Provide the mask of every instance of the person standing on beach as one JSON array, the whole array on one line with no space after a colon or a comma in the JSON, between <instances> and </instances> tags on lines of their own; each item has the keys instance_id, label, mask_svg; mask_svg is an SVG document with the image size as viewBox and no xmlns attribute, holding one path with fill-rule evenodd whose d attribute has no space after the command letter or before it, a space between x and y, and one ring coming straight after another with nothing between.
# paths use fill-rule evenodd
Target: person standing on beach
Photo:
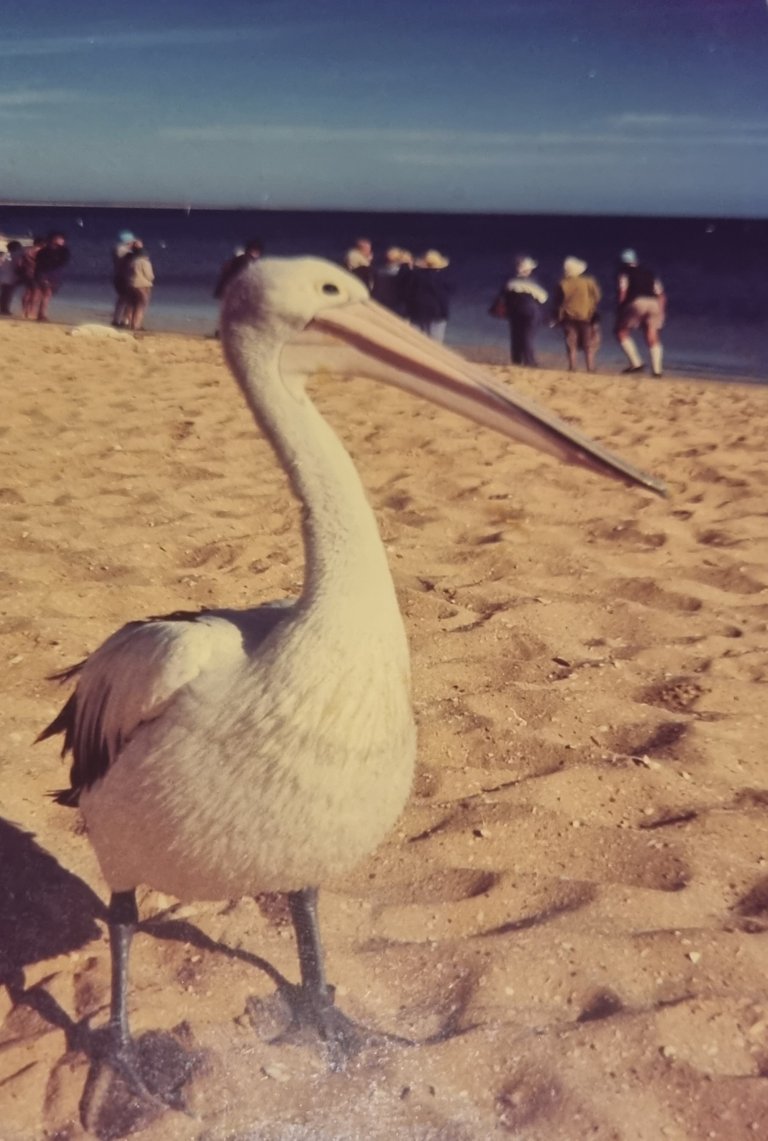
<instances>
[{"instance_id":1,"label":"person standing on beach","mask_svg":"<svg viewBox=\"0 0 768 1141\"><path fill-rule=\"evenodd\" d=\"M413 271L408 274L404 302L407 319L431 338L440 342L444 341L450 312L449 299L454 287L445 272L449 265L449 260L437 250L428 250L423 256L415 261Z\"/></svg>"},{"instance_id":2,"label":"person standing on beach","mask_svg":"<svg viewBox=\"0 0 768 1141\"><path fill-rule=\"evenodd\" d=\"M649 351L652 375L659 379L662 375L663 349L659 335L665 321L666 301L663 285L653 271L639 263L637 255L633 249L625 249L620 256L620 266L617 278L617 312L615 332L619 343L629 362L623 373L632 374L644 371L644 366L632 335L634 329L641 328Z\"/></svg>"},{"instance_id":3,"label":"person standing on beach","mask_svg":"<svg viewBox=\"0 0 768 1141\"><path fill-rule=\"evenodd\" d=\"M233 256L225 261L220 270L213 292L214 298L219 299L223 297L229 283L242 271L263 255L264 247L261 238L252 238L247 241L244 247L237 248Z\"/></svg>"},{"instance_id":4,"label":"person standing on beach","mask_svg":"<svg viewBox=\"0 0 768 1141\"><path fill-rule=\"evenodd\" d=\"M64 234L54 230L49 235L45 243L37 253L34 266L34 286L31 307L31 315L35 315L38 321L48 321L48 309L51 299L60 287L65 269L70 262L71 254Z\"/></svg>"},{"instance_id":5,"label":"person standing on beach","mask_svg":"<svg viewBox=\"0 0 768 1141\"><path fill-rule=\"evenodd\" d=\"M529 367L537 367L534 346L535 329L540 325L543 308L548 299L548 293L531 277L538 263L528 255L519 255L515 260L515 276L508 280L504 288L504 295L510 331L510 350L512 363Z\"/></svg>"},{"instance_id":6,"label":"person standing on beach","mask_svg":"<svg viewBox=\"0 0 768 1141\"><path fill-rule=\"evenodd\" d=\"M367 238L358 238L354 246L346 252L344 259L344 267L361 280L368 290L374 292L373 249L371 240Z\"/></svg>"},{"instance_id":7,"label":"person standing on beach","mask_svg":"<svg viewBox=\"0 0 768 1141\"><path fill-rule=\"evenodd\" d=\"M587 264L579 258L567 257L563 264L563 276L557 287L554 298L554 322L560 325L564 335L569 371L576 371L577 350L581 349L584 353L587 371L594 372L596 355L600 342L600 331L598 305L601 298L601 290L595 278L586 274Z\"/></svg>"},{"instance_id":8,"label":"person standing on beach","mask_svg":"<svg viewBox=\"0 0 768 1141\"><path fill-rule=\"evenodd\" d=\"M213 292L214 298L221 300L230 282L244 269L257 260L263 255L264 245L260 238L253 238L248 240L244 246L236 248L232 256L225 261L221 267ZM217 339L220 335L218 325L214 330L213 337Z\"/></svg>"},{"instance_id":9,"label":"person standing on beach","mask_svg":"<svg viewBox=\"0 0 768 1141\"><path fill-rule=\"evenodd\" d=\"M154 271L148 254L141 240L135 239L132 251L125 259L125 279L127 290L129 328L134 331L142 331L144 318L148 307L155 278Z\"/></svg>"},{"instance_id":10,"label":"person standing on beach","mask_svg":"<svg viewBox=\"0 0 768 1141\"><path fill-rule=\"evenodd\" d=\"M116 300L113 314L112 325L116 327L128 326L130 305L128 286L125 279L126 259L128 255L132 253L135 237L132 232L125 230L119 233L117 241L112 249L113 283L116 295Z\"/></svg>"},{"instance_id":11,"label":"person standing on beach","mask_svg":"<svg viewBox=\"0 0 768 1141\"><path fill-rule=\"evenodd\" d=\"M374 275L373 297L380 304L401 316L405 315L405 301L408 277L413 267L413 258L409 251L396 247L390 247L386 252L384 265L377 268Z\"/></svg>"},{"instance_id":12,"label":"person standing on beach","mask_svg":"<svg viewBox=\"0 0 768 1141\"><path fill-rule=\"evenodd\" d=\"M11 306L14 292L20 282L19 275L19 269L23 253L23 248L20 241L12 239L7 242L6 250L0 253L0 315L12 316Z\"/></svg>"},{"instance_id":13,"label":"person standing on beach","mask_svg":"<svg viewBox=\"0 0 768 1141\"><path fill-rule=\"evenodd\" d=\"M39 236L34 236L31 244L24 249L19 263L18 272L19 282L22 287L22 316L26 319L30 319L35 315L36 293L35 270L37 255L46 243L46 239Z\"/></svg>"}]
</instances>

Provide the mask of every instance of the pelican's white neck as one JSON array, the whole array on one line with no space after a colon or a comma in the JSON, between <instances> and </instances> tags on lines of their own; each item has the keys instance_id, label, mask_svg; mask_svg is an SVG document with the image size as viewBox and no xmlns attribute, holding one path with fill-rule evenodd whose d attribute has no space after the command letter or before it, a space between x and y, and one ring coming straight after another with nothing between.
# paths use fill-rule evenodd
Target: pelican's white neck
<instances>
[{"instance_id":1,"label":"pelican's white neck","mask_svg":"<svg viewBox=\"0 0 768 1141\"><path fill-rule=\"evenodd\" d=\"M227 345L227 357L258 423L272 445L303 507L303 528L306 564L301 606L333 610L337 622L341 607L353 622L363 612L367 621L380 617L391 622L392 609L398 613L397 624L401 624L390 573L377 525L356 469L341 442L307 396L301 381L282 378L279 365L279 350L249 328L232 329Z\"/></svg>"}]
</instances>

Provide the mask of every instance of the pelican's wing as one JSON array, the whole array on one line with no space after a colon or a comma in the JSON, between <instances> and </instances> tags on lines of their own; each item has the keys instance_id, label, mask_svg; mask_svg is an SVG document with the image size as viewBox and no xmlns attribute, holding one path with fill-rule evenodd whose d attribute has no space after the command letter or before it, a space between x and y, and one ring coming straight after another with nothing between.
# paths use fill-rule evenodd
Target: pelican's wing
<instances>
[{"instance_id":1,"label":"pelican's wing","mask_svg":"<svg viewBox=\"0 0 768 1141\"><path fill-rule=\"evenodd\" d=\"M40 734L39 741L61 732L64 736L62 755L72 751L71 788L55 793L57 802L73 806L78 803L80 792L102 778L139 726L160 716L180 691L205 671L233 664L245 654L243 631L238 624L213 612L194 614L179 613L162 618L130 623L113 634L87 660L58 676L67 679L77 675L77 687L53 722Z\"/></svg>"}]
</instances>

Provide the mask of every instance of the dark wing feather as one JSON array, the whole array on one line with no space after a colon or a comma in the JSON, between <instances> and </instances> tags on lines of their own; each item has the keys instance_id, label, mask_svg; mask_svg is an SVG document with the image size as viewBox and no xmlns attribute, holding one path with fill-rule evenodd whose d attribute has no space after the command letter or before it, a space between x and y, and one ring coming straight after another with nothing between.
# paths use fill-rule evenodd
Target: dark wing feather
<instances>
[{"instance_id":1,"label":"dark wing feather","mask_svg":"<svg viewBox=\"0 0 768 1141\"><path fill-rule=\"evenodd\" d=\"M62 757L71 752L70 788L57 790L51 794L57 803L76 808L81 793L102 778L139 725L158 716L181 688L193 680L214 657L242 651L243 633L229 621L212 613L177 611L170 615L130 623L119 630L85 661L54 675L57 680L78 679L78 685L54 720L39 735L38 742L63 733Z\"/></svg>"},{"instance_id":2,"label":"dark wing feather","mask_svg":"<svg viewBox=\"0 0 768 1141\"><path fill-rule=\"evenodd\" d=\"M292 612L293 601L270 603L249 611L220 610L182 611L127 624L108 639L88 659L53 676L62 681L77 677L77 687L57 716L40 734L39 741L63 733L62 757L71 752L70 788L53 792L56 803L77 807L81 793L103 777L141 724L161 716L178 693L212 665L235 664L253 653Z\"/></svg>"}]
</instances>

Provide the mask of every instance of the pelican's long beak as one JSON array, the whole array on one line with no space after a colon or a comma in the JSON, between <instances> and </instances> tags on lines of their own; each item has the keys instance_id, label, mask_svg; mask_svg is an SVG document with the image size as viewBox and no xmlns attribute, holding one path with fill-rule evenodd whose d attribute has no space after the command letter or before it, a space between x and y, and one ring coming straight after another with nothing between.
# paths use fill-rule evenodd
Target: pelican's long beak
<instances>
[{"instance_id":1,"label":"pelican's long beak","mask_svg":"<svg viewBox=\"0 0 768 1141\"><path fill-rule=\"evenodd\" d=\"M596 472L636 483L665 495L664 483L629 464L526 398L498 384L482 367L471 363L427 337L372 300L327 309L314 318L296 346L312 344L312 370L351 372L398 386L569 463L580 465ZM298 359L293 358L291 363L303 371Z\"/></svg>"}]
</instances>

